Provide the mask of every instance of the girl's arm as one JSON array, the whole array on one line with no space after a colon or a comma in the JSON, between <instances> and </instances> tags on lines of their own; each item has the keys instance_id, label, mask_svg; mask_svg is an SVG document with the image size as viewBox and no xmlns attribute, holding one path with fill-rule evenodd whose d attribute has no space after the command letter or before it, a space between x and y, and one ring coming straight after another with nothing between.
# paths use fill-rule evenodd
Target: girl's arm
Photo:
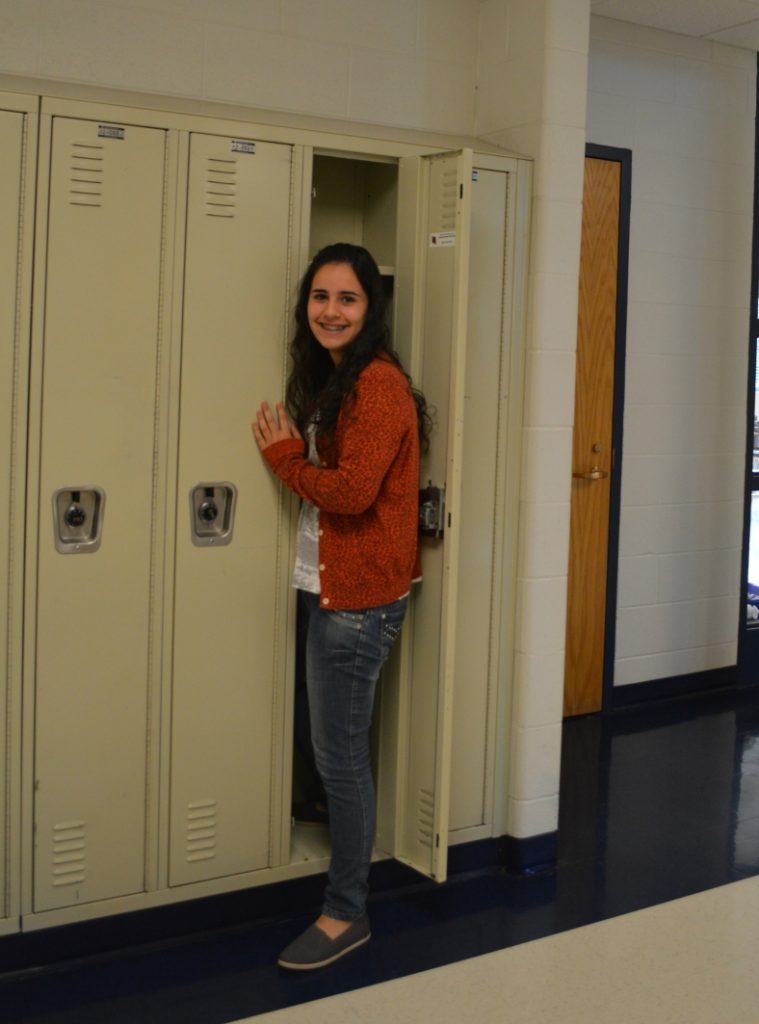
<instances>
[{"instance_id":1,"label":"girl's arm","mask_svg":"<svg viewBox=\"0 0 759 1024\"><path fill-rule=\"evenodd\" d=\"M338 465L333 468L312 466L306 459L304 443L293 427L282 422L284 411L279 402L277 409L281 420L275 424L273 414L262 405L253 428L259 448L273 471L292 491L325 511L344 514L361 514L374 503L388 469L398 452L403 437L409 430L416 431L416 411L404 378L392 368L383 368L378 372L362 374L357 383L355 400L344 421L339 423Z\"/></svg>"}]
</instances>

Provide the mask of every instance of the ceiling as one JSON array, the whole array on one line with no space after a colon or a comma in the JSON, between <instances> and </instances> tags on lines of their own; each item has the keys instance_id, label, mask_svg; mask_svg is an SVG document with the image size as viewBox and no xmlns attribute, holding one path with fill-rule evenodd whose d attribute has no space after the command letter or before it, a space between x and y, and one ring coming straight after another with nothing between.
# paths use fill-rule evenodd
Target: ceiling
<instances>
[{"instance_id":1,"label":"ceiling","mask_svg":"<svg viewBox=\"0 0 759 1024\"><path fill-rule=\"evenodd\" d=\"M695 37L708 39L759 51L759 0L591 0L591 12L595 14Z\"/></svg>"}]
</instances>

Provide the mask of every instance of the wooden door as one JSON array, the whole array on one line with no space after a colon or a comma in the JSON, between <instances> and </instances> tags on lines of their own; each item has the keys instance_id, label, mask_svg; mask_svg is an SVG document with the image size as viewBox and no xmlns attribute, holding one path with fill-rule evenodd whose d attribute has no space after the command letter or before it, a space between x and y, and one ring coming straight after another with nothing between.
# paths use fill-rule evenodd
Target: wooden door
<instances>
[{"instance_id":1,"label":"wooden door","mask_svg":"<svg viewBox=\"0 0 759 1024\"><path fill-rule=\"evenodd\" d=\"M600 711L602 704L605 644L610 497L614 452L612 445L612 425L617 314L621 181L622 165L615 160L586 157L585 166L578 318L578 335L573 462L566 645L564 714L570 716Z\"/></svg>"}]
</instances>

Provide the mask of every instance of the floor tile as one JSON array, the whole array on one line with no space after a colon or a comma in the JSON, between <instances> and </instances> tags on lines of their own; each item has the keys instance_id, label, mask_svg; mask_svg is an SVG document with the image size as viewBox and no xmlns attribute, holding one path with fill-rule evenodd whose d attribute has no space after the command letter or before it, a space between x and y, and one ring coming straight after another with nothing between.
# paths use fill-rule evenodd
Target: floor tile
<instances>
[{"instance_id":1,"label":"floor tile","mask_svg":"<svg viewBox=\"0 0 759 1024\"><path fill-rule=\"evenodd\" d=\"M429 1021L438 1024L534 1024L548 1020L553 1024L672 1024L755 1024L759 979L755 966L759 929L759 879L752 879L554 936L312 1004L252 1018L258 1024L325 1024L335 1022L410 1024Z\"/></svg>"}]
</instances>

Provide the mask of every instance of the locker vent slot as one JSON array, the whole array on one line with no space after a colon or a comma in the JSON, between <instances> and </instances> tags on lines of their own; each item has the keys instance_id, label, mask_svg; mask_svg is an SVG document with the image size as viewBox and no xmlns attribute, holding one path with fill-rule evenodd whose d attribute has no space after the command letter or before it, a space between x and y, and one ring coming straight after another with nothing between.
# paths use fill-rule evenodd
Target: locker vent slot
<instances>
[{"instance_id":1,"label":"locker vent slot","mask_svg":"<svg viewBox=\"0 0 759 1024\"><path fill-rule=\"evenodd\" d=\"M217 804L215 800L193 801L188 806L186 845L187 861L194 862L213 859L216 855L216 812Z\"/></svg>"},{"instance_id":2,"label":"locker vent slot","mask_svg":"<svg viewBox=\"0 0 759 1024\"><path fill-rule=\"evenodd\" d=\"M418 836L420 844L432 848L434 817L434 793L423 789L419 791L418 818Z\"/></svg>"},{"instance_id":3,"label":"locker vent slot","mask_svg":"<svg viewBox=\"0 0 759 1024\"><path fill-rule=\"evenodd\" d=\"M456 226L456 215L458 195L458 172L454 167L442 173L439 217L440 215L440 230L454 230Z\"/></svg>"},{"instance_id":4,"label":"locker vent slot","mask_svg":"<svg viewBox=\"0 0 759 1024\"><path fill-rule=\"evenodd\" d=\"M85 823L81 821L61 822L53 826L52 859L52 886L57 887L77 884L85 881L85 852L86 842Z\"/></svg>"},{"instance_id":5,"label":"locker vent slot","mask_svg":"<svg viewBox=\"0 0 759 1024\"><path fill-rule=\"evenodd\" d=\"M70 159L69 202L72 205L96 207L102 206L103 188L104 158L103 145L84 143L73 143Z\"/></svg>"},{"instance_id":6,"label":"locker vent slot","mask_svg":"<svg viewBox=\"0 0 759 1024\"><path fill-rule=\"evenodd\" d=\"M207 216L230 218L234 218L235 214L237 190L237 159L209 157L206 178L206 193L205 212Z\"/></svg>"}]
</instances>

